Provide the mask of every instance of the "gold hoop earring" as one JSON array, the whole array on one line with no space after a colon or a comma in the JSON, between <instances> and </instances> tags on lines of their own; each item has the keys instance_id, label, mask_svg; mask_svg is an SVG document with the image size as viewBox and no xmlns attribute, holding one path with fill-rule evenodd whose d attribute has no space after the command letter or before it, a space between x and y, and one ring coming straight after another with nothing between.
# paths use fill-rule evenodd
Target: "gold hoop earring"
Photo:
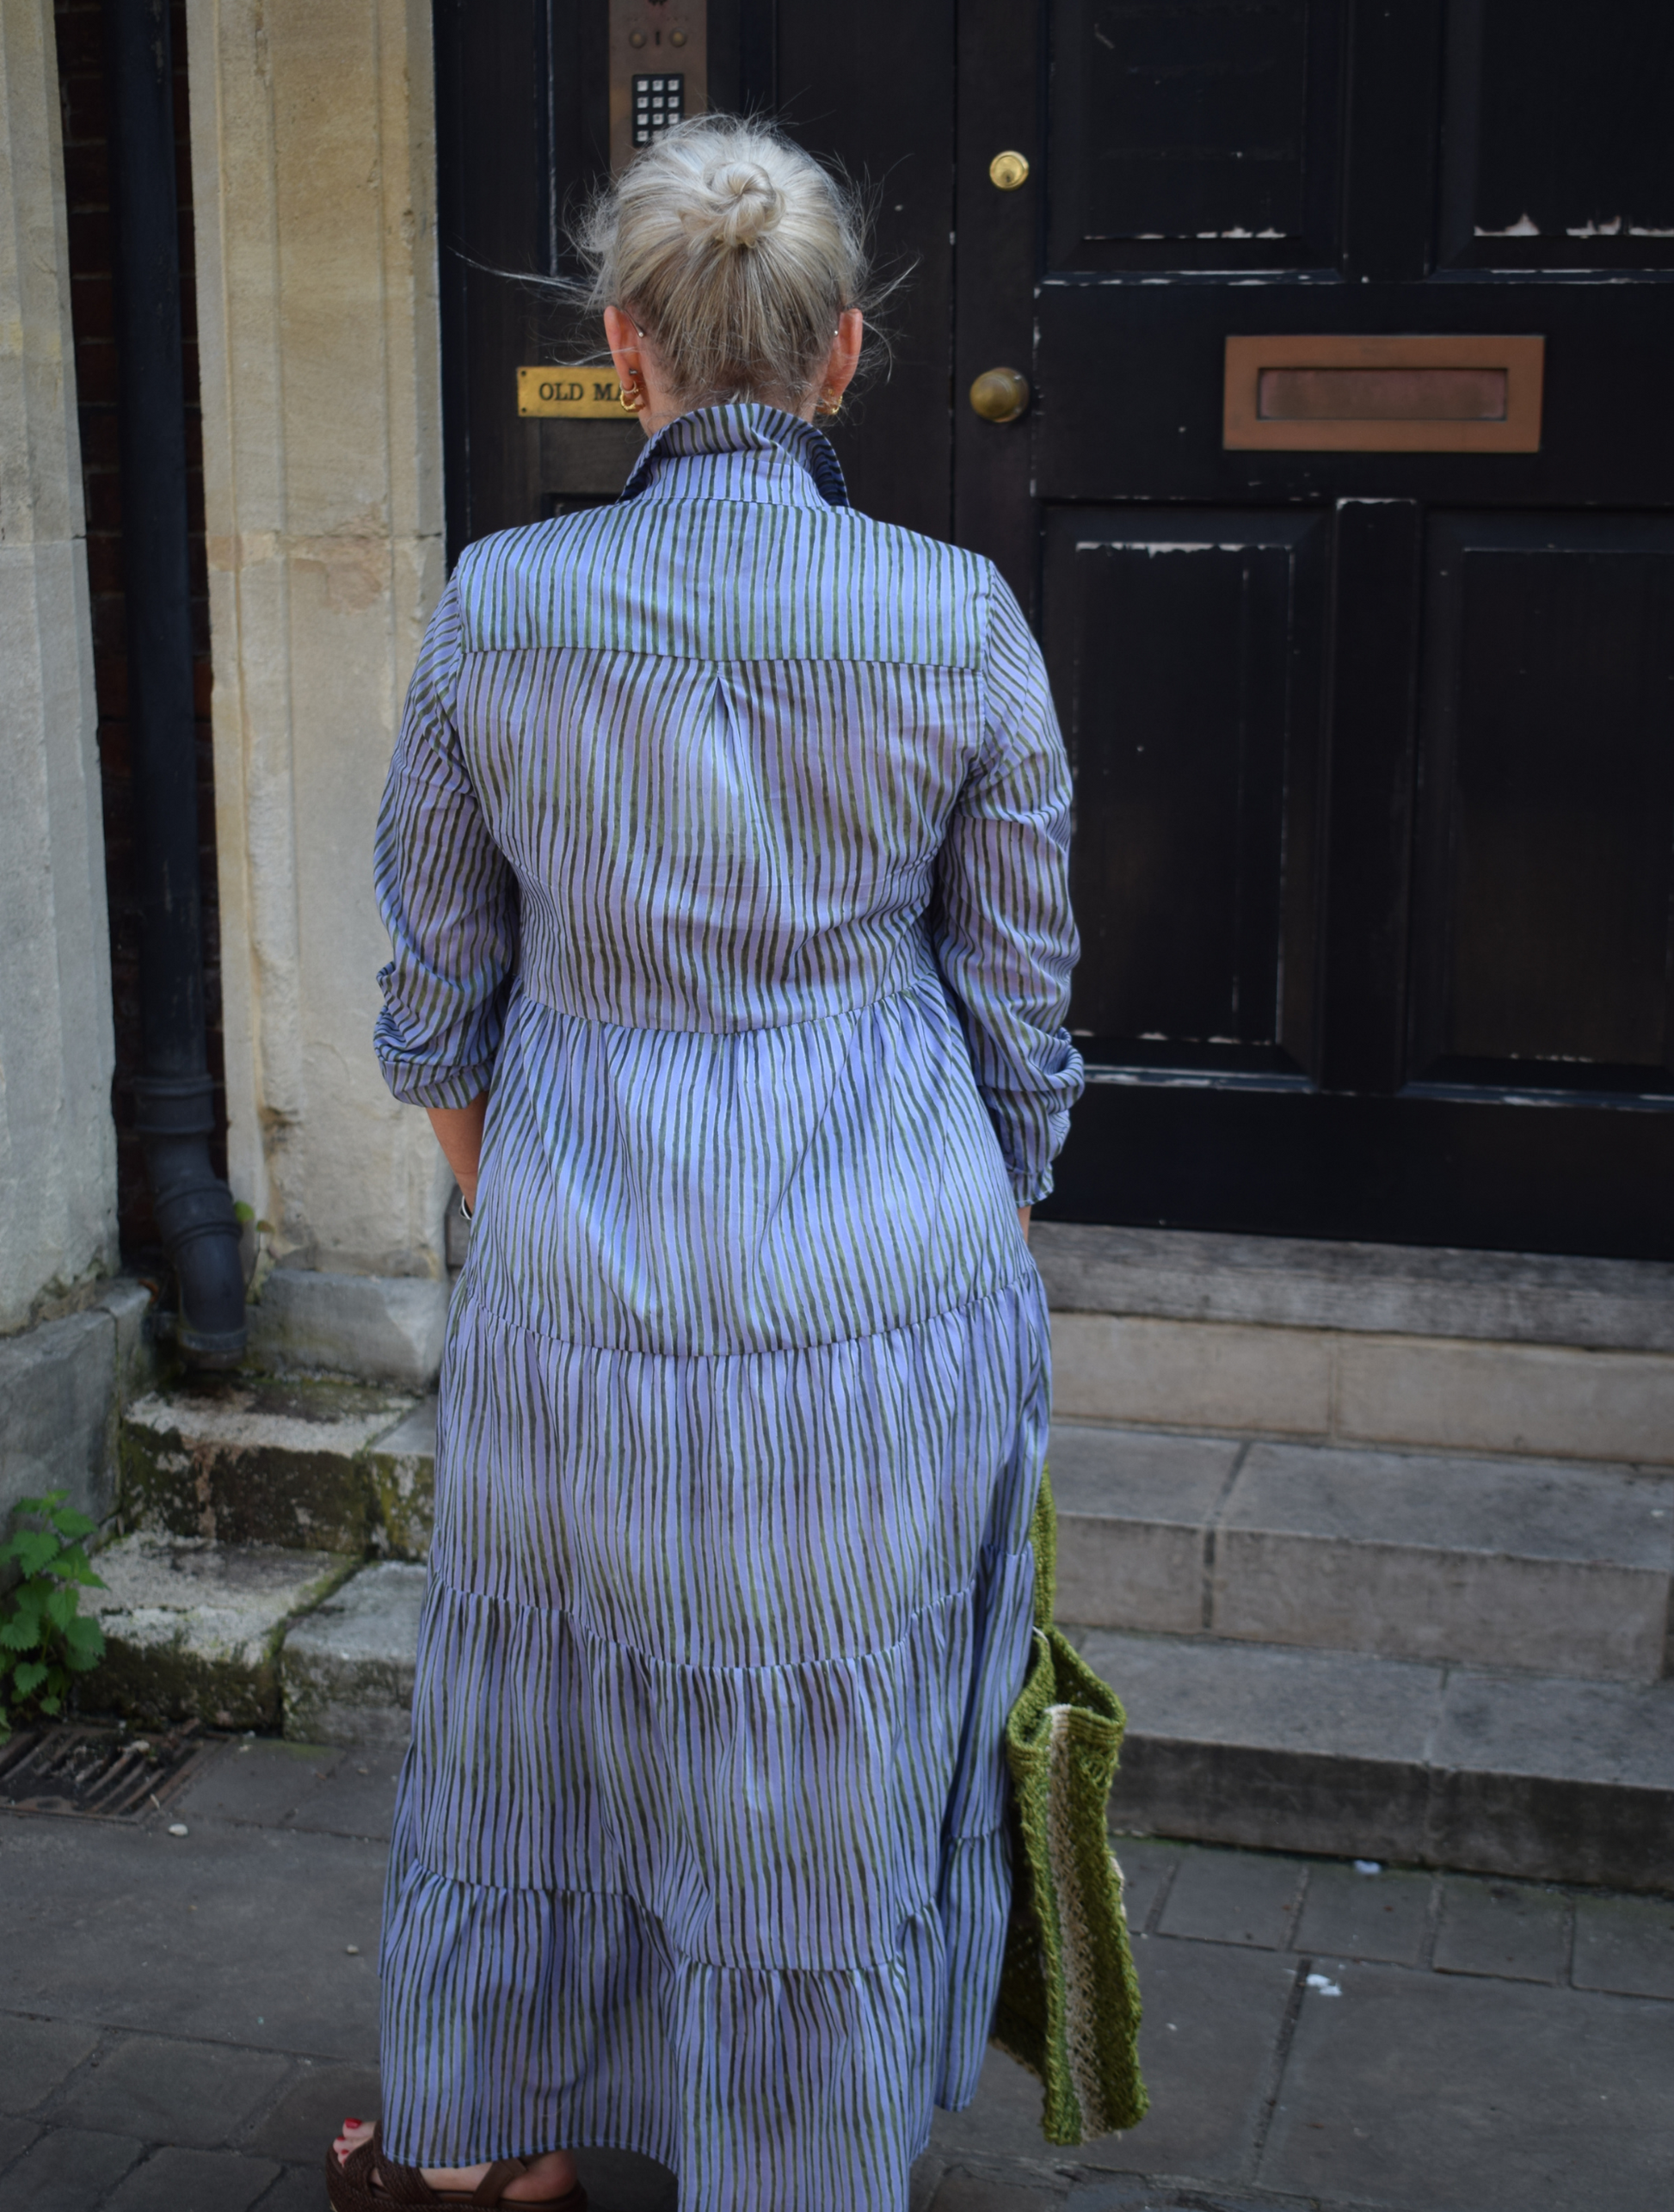
<instances>
[{"instance_id":1,"label":"gold hoop earring","mask_svg":"<svg viewBox=\"0 0 1674 2212\"><path fill-rule=\"evenodd\" d=\"M643 410L648 403L646 395L637 375L631 373L628 378L623 380L619 389L619 404L625 412L637 415Z\"/></svg>"},{"instance_id":2,"label":"gold hoop earring","mask_svg":"<svg viewBox=\"0 0 1674 2212\"><path fill-rule=\"evenodd\" d=\"M816 414L828 417L835 417L841 410L843 401L843 394L828 391L822 393L815 409Z\"/></svg>"}]
</instances>

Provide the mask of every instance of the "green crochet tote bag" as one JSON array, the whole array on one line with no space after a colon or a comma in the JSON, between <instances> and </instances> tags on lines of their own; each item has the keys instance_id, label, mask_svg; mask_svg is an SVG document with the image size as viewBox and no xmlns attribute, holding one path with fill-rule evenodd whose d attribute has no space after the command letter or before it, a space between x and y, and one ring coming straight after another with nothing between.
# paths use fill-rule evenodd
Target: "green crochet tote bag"
<instances>
[{"instance_id":1,"label":"green crochet tote bag","mask_svg":"<svg viewBox=\"0 0 1674 2212\"><path fill-rule=\"evenodd\" d=\"M1039 2078L1043 2088L1042 2132L1055 2145L1073 2146L1138 2123L1148 2108L1136 2052L1142 2006L1123 1902L1123 1878L1108 1840L1107 1803L1126 1723L1122 1704L1053 1624L1056 1524L1049 1482L1044 1472L1031 1535L1036 1565L1035 1627L1030 1668L1007 1723L1005 1743L1013 1787L1013 1898L991 2040Z\"/></svg>"}]
</instances>

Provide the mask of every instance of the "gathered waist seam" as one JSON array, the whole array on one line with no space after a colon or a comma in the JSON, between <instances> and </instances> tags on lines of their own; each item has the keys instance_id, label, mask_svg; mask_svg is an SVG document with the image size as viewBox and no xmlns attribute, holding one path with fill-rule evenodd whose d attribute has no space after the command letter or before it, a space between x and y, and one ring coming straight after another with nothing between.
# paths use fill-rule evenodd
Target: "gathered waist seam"
<instances>
[{"instance_id":1,"label":"gathered waist seam","mask_svg":"<svg viewBox=\"0 0 1674 2212\"><path fill-rule=\"evenodd\" d=\"M799 1020L777 1022L753 1021L726 1028L701 1028L693 1026L631 1022L596 1014L580 1013L543 996L520 975L516 984L517 998L558 1018L589 1028L616 1030L632 1036L702 1037L739 1038L781 1034L834 1024L889 1007L901 1001L922 997L932 991L941 1004L947 1004L945 989L937 971L930 966L913 979L872 999Z\"/></svg>"},{"instance_id":2,"label":"gathered waist seam","mask_svg":"<svg viewBox=\"0 0 1674 2212\"><path fill-rule=\"evenodd\" d=\"M561 1350L604 1354L618 1358L674 1361L683 1364L799 1357L912 1334L939 1323L959 1318L1029 1288L1032 1266L1026 1272L1021 1268L982 1295L887 1328L861 1332L851 1336L815 1340L808 1342L715 1351L677 1350L599 1343L576 1338L561 1336L509 1317L491 1306L476 1291L468 1271L455 1292L455 1308L470 1305L495 1327Z\"/></svg>"}]
</instances>

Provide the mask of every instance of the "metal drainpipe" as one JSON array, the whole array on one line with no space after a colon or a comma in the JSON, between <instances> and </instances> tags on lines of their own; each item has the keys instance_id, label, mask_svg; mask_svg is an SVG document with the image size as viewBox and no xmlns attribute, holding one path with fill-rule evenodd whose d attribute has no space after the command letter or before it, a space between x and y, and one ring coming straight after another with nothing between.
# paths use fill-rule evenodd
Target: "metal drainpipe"
<instances>
[{"instance_id":1,"label":"metal drainpipe","mask_svg":"<svg viewBox=\"0 0 1674 2212\"><path fill-rule=\"evenodd\" d=\"M198 817L177 209L169 0L104 0L109 114L128 700L140 915L140 975L145 1072L133 1084L155 1210L179 1289L178 1345L194 1365L232 1365L247 1340L240 1234L229 1188L212 1172L206 1142L213 1128L212 1083L207 1070L199 880Z\"/></svg>"}]
</instances>

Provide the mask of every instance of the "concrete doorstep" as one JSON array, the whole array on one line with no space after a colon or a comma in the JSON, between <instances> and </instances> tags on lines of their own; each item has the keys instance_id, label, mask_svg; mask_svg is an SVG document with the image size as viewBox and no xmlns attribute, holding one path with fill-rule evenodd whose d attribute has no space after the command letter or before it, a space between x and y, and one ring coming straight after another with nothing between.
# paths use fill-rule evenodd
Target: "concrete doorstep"
<instances>
[{"instance_id":1,"label":"concrete doorstep","mask_svg":"<svg viewBox=\"0 0 1674 2212\"><path fill-rule=\"evenodd\" d=\"M1625 1685L1429 1666L1351 1654L1088 1630L1074 1637L1092 1665L1123 1699L1129 1726L1112 1801L1111 1821L1121 1830L1663 1892L1674 1883L1674 1681Z\"/></svg>"}]
</instances>

